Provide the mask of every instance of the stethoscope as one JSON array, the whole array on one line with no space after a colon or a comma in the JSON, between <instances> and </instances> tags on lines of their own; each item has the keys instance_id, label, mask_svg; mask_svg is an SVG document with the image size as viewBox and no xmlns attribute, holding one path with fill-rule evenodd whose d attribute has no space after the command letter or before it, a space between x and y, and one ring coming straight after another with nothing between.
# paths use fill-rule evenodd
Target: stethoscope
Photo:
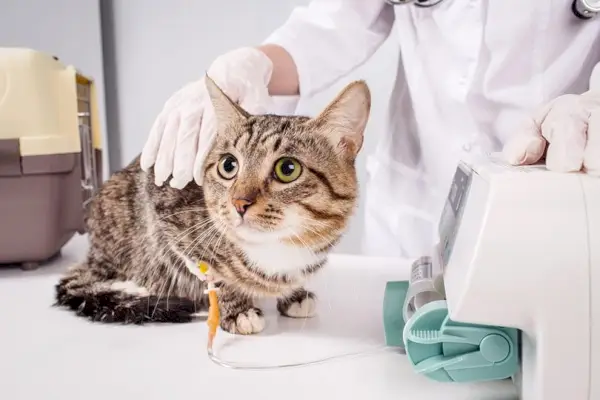
<instances>
[{"instance_id":1,"label":"stethoscope","mask_svg":"<svg viewBox=\"0 0 600 400\"><path fill-rule=\"evenodd\" d=\"M590 19L596 16L600 11L600 0L573 0L572 7L572 11L574 15L581 19ZM423 8L427 8L432 7L440 3L445 0L384 0L389 4L395 6L412 4L416 7Z\"/></svg>"}]
</instances>

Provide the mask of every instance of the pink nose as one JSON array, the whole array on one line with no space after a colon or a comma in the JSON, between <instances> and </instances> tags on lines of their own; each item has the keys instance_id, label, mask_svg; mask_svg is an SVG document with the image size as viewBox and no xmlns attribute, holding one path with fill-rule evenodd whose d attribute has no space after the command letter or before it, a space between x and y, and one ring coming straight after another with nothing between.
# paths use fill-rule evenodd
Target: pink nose
<instances>
[{"instance_id":1,"label":"pink nose","mask_svg":"<svg viewBox=\"0 0 600 400\"><path fill-rule=\"evenodd\" d=\"M233 204L238 214L243 217L246 212L251 205L255 203L254 202L248 199L242 198L238 198L233 200Z\"/></svg>"}]
</instances>

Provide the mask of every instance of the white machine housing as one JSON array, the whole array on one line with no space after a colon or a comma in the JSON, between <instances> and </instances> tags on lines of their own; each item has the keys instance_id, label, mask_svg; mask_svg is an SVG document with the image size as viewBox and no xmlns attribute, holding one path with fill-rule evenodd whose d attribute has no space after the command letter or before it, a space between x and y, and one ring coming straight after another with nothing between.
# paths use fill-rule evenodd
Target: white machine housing
<instances>
[{"instance_id":1,"label":"white machine housing","mask_svg":"<svg viewBox=\"0 0 600 400\"><path fill-rule=\"evenodd\" d=\"M600 394L600 179L581 173L558 173L547 170L544 165L520 167L509 166L492 157L460 164L440 224L440 258L450 319L461 322L512 327L521 330L521 366L519 374L513 378L523 400L599 400ZM451 203L458 205L458 212L452 209Z\"/></svg>"}]
</instances>

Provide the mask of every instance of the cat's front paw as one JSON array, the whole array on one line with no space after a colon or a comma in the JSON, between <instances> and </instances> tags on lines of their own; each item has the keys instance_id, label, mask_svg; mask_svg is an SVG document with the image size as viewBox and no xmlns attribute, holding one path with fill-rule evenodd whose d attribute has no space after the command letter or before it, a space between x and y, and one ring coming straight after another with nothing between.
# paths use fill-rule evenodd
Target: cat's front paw
<instances>
[{"instance_id":1,"label":"cat's front paw","mask_svg":"<svg viewBox=\"0 0 600 400\"><path fill-rule=\"evenodd\" d=\"M265 320L262 311L258 308L253 307L245 311L234 315L228 316L222 319L221 328L225 331L234 334L238 334L247 335L261 332L265 326Z\"/></svg>"},{"instance_id":2,"label":"cat's front paw","mask_svg":"<svg viewBox=\"0 0 600 400\"><path fill-rule=\"evenodd\" d=\"M277 307L280 313L285 316L293 318L309 318L316 315L316 296L311 292L302 289L297 291L289 297L278 300Z\"/></svg>"}]
</instances>

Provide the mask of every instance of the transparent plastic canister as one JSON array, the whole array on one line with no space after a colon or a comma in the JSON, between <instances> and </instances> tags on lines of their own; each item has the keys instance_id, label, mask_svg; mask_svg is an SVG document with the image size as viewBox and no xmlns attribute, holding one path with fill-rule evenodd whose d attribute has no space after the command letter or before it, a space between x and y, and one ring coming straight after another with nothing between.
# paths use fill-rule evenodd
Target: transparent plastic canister
<instances>
[{"instance_id":1,"label":"transparent plastic canister","mask_svg":"<svg viewBox=\"0 0 600 400\"><path fill-rule=\"evenodd\" d=\"M440 259L435 251L436 256L424 256L414 261L411 267L411 273L409 282L409 286L403 307L403 318L406 323L411 318L418 309L433 301L445 300L445 294L443 278L443 269L441 265Z\"/></svg>"}]
</instances>

